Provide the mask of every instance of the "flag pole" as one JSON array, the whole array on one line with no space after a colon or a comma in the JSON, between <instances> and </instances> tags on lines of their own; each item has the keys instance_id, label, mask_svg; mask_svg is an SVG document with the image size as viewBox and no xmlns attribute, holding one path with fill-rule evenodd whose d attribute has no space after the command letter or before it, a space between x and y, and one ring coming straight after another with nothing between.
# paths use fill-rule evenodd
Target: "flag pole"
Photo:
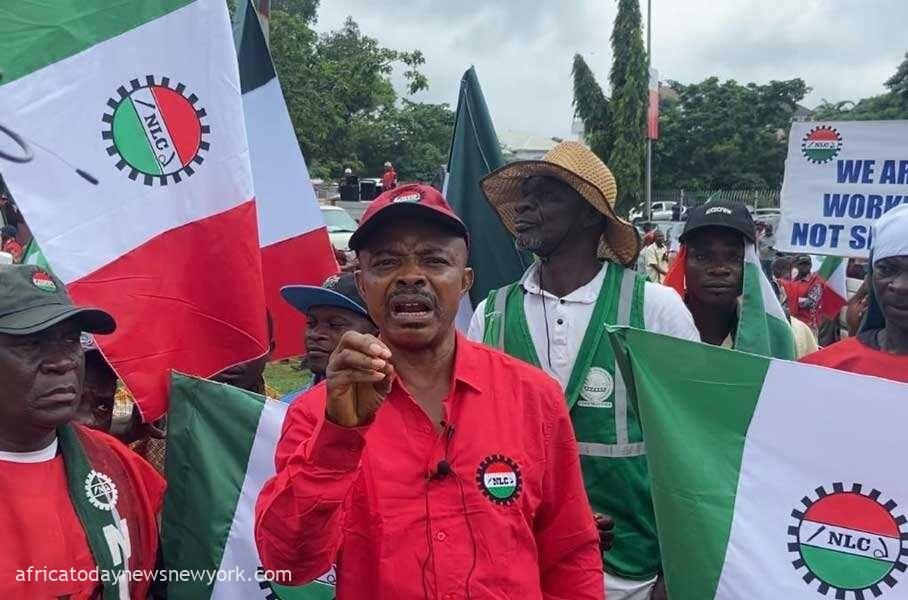
<instances>
[{"instance_id":1,"label":"flag pole","mask_svg":"<svg viewBox=\"0 0 908 600\"><path fill-rule=\"evenodd\" d=\"M646 215L647 221L652 221L652 140L650 135L647 135L646 145L645 190ZM651 66L651 25L651 0L647 0L647 78L650 78ZM648 93L648 101L651 101L651 94Z\"/></svg>"}]
</instances>

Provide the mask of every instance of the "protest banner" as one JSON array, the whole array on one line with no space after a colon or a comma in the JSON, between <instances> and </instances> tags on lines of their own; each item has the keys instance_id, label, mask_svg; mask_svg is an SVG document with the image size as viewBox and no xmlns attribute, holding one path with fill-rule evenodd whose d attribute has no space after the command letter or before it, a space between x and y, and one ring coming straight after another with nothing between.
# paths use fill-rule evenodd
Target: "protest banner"
<instances>
[{"instance_id":1,"label":"protest banner","mask_svg":"<svg viewBox=\"0 0 908 600\"><path fill-rule=\"evenodd\" d=\"M0 37L0 54L6 66L0 90L0 111L6 124L32 142L35 159L23 164L4 164L3 176L51 268L67 286L76 303L101 307L112 314L119 325L113 335L96 337L100 349L134 396L144 418L151 421L165 412L169 369L209 376L268 351L263 281L254 197L236 56L227 8L223 0L100 0L93 2L39 3L2 3L0 20L15 31Z\"/></svg>"},{"instance_id":2,"label":"protest banner","mask_svg":"<svg viewBox=\"0 0 908 600\"><path fill-rule=\"evenodd\" d=\"M785 252L867 258L871 244L871 225L884 213L908 201L908 121L867 121L863 122L799 122L793 124L790 133L781 200L782 216L776 236L776 249Z\"/></svg>"},{"instance_id":3,"label":"protest banner","mask_svg":"<svg viewBox=\"0 0 908 600\"><path fill-rule=\"evenodd\" d=\"M652 481L652 493L668 593L672 600L716 600L782 598L789 600L893 598L908 598L905 568L908 557L908 522L905 517L908 483L901 468L899 446L908 412L908 384L722 349L634 329L609 328L617 359L639 409Z\"/></svg>"},{"instance_id":4,"label":"protest banner","mask_svg":"<svg viewBox=\"0 0 908 600\"><path fill-rule=\"evenodd\" d=\"M166 470L168 482L162 518L162 545L166 568L198 573L215 574L219 577L190 577L168 583L168 599L273 600L329 600L334 598L335 573L333 569L309 585L297 587L282 586L265 578L254 540L254 508L260 489L275 472L275 450L289 405L235 387L173 373L167 440ZM228 573L242 574L228 579Z\"/></svg>"}]
</instances>

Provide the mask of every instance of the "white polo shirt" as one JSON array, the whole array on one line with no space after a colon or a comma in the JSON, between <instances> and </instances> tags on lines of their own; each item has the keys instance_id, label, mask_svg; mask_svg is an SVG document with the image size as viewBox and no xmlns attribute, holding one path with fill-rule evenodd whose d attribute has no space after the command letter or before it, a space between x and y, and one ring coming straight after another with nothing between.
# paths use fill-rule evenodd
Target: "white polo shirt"
<instances>
[{"instance_id":1,"label":"white polo shirt","mask_svg":"<svg viewBox=\"0 0 908 600\"><path fill-rule=\"evenodd\" d=\"M539 262L535 262L519 281L527 293L524 306L531 337L540 361L545 371L555 378L566 388L602 286L608 265L604 263L602 269L586 284L561 298L541 290L538 281ZM692 316L682 300L675 290L662 285L645 282L644 319L645 329L688 340L701 341ZM484 336L486 299L476 307L468 331L468 339L481 342ZM551 367L549 366L546 339L546 315L548 322L548 334L551 351Z\"/></svg>"}]
</instances>

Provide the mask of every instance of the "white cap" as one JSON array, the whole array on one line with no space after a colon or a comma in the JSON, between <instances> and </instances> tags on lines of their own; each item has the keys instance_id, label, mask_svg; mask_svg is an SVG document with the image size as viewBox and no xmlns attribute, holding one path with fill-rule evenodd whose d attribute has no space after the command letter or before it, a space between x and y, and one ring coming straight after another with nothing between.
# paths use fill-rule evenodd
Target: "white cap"
<instances>
[{"instance_id":1,"label":"white cap","mask_svg":"<svg viewBox=\"0 0 908 600\"><path fill-rule=\"evenodd\" d=\"M903 205L885 213L874 225L873 232L872 252L874 261L897 256L908 256L908 205Z\"/></svg>"},{"instance_id":2,"label":"white cap","mask_svg":"<svg viewBox=\"0 0 908 600\"><path fill-rule=\"evenodd\" d=\"M347 175L348 175L352 174L352 170L351 168L347 168L344 170L344 174Z\"/></svg>"},{"instance_id":3,"label":"white cap","mask_svg":"<svg viewBox=\"0 0 908 600\"><path fill-rule=\"evenodd\" d=\"M387 160L384 164L384 167L390 167L392 166L391 162L387 162Z\"/></svg>"}]
</instances>

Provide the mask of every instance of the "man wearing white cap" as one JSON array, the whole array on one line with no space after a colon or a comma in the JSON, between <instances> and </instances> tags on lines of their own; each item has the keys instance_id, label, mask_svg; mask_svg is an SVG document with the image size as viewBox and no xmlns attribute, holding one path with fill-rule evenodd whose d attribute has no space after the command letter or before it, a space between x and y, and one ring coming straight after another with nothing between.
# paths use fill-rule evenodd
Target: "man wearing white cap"
<instances>
[{"instance_id":1,"label":"man wearing white cap","mask_svg":"<svg viewBox=\"0 0 908 600\"><path fill-rule=\"evenodd\" d=\"M869 306L857 336L845 339L805 358L803 362L900 381L908 383L908 205L887 212L874 226L870 262Z\"/></svg>"},{"instance_id":2,"label":"man wearing white cap","mask_svg":"<svg viewBox=\"0 0 908 600\"><path fill-rule=\"evenodd\" d=\"M531 266L520 281L495 291L476 308L468 335L542 368L561 383L578 443L585 485L600 528L604 549L610 545L608 526L614 519L614 544L604 555L607 593L609 600L641 600L665 596L658 582L661 566L642 431L637 413L629 398L603 325L608 324L628 325L691 340L700 339L692 316L675 290L649 282L628 267L635 264L641 246L637 230L614 213L617 185L608 167L591 151L577 142L561 142L541 160L512 162L490 174L480 182L485 195L521 248L532 252L542 259Z\"/></svg>"}]
</instances>

